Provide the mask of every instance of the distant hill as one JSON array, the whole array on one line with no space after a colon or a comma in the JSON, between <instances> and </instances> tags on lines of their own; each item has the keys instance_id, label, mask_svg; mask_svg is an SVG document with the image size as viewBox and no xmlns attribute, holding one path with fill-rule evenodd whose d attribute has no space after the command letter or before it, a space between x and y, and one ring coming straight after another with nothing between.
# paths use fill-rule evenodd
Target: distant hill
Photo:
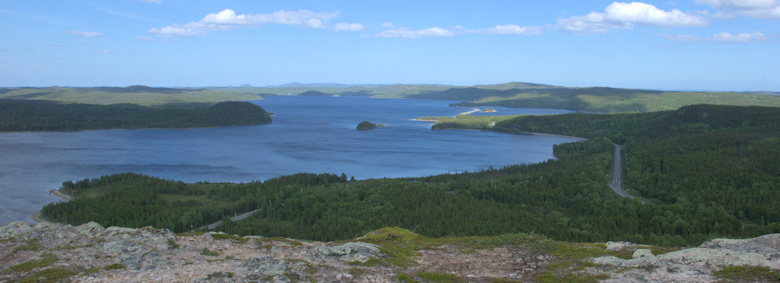
<instances>
[{"instance_id":1,"label":"distant hill","mask_svg":"<svg viewBox=\"0 0 780 283\"><path fill-rule=\"evenodd\" d=\"M72 103L104 104L130 103L149 106L176 103L174 104L191 103L216 103L224 101L242 101L263 99L260 95L228 90L216 90L204 88L160 88L137 85L125 87L58 87L36 88L25 87L15 88L0 88L0 99L45 100Z\"/></svg>"},{"instance_id":2,"label":"distant hill","mask_svg":"<svg viewBox=\"0 0 780 283\"><path fill-rule=\"evenodd\" d=\"M238 87L182 88L159 88L144 86L81 88L56 87L44 88L0 88L0 98L43 100L51 100L65 102L100 104L129 103L144 105L156 105L170 103L214 103L222 101L251 100L262 99L263 96L284 95L317 96L362 96L380 98L397 98L451 100L462 101L454 105L467 107L482 106L500 106L514 108L541 108L566 109L575 111L609 113L622 112L647 112L669 110L674 110L687 105L703 104L745 106L767 106L780 107L780 92L726 92L670 91L601 87L574 88L523 82L511 82L502 84L478 85L468 87L431 84L421 85L396 84L390 85L355 85L324 83L309 84L299 83L292 83L271 87L253 87L246 85Z\"/></svg>"}]
</instances>

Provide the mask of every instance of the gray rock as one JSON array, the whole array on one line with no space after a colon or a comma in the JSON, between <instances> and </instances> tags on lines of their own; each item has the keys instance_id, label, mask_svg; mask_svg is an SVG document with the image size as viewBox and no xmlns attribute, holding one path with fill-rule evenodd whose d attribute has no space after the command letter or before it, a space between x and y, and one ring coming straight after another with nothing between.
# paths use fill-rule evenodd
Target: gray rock
<instances>
[{"instance_id":1,"label":"gray rock","mask_svg":"<svg viewBox=\"0 0 780 283\"><path fill-rule=\"evenodd\" d=\"M376 258L381 253L377 245L360 242L350 242L341 245L329 246L324 245L315 247L309 250L309 256L314 259L326 260L332 258L334 258L344 262L365 262L372 258Z\"/></svg>"},{"instance_id":2,"label":"gray rock","mask_svg":"<svg viewBox=\"0 0 780 283\"><path fill-rule=\"evenodd\" d=\"M81 234L85 236L86 238L93 239L99 236L102 231L107 230L102 226L95 222L90 221L90 222L81 225L77 227L76 226L76 231Z\"/></svg>"},{"instance_id":3,"label":"gray rock","mask_svg":"<svg viewBox=\"0 0 780 283\"><path fill-rule=\"evenodd\" d=\"M21 221L13 222L5 226L0 227L0 239L17 238L23 238L32 234L35 232L34 228L25 222Z\"/></svg>"},{"instance_id":4,"label":"gray rock","mask_svg":"<svg viewBox=\"0 0 780 283\"><path fill-rule=\"evenodd\" d=\"M127 240L115 240L117 241L112 241L104 243L102 248L104 253L111 255L128 254L137 254L146 251L143 245L138 244L133 241Z\"/></svg>"},{"instance_id":5,"label":"gray rock","mask_svg":"<svg viewBox=\"0 0 780 283\"><path fill-rule=\"evenodd\" d=\"M648 249L638 249L632 254L632 258L637 259L637 258L648 257L648 256L650 257L654 256L650 250Z\"/></svg>"}]
</instances>

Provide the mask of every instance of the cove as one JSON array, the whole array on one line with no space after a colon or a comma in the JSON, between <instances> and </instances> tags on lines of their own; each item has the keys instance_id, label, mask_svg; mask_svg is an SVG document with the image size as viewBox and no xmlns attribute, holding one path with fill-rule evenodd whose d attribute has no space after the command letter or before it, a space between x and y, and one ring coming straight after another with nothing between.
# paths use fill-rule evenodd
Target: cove
<instances>
[{"instance_id":1,"label":"cove","mask_svg":"<svg viewBox=\"0 0 780 283\"><path fill-rule=\"evenodd\" d=\"M48 194L48 190L57 189L63 181L98 177L114 173L131 172L187 182L247 182L303 172L344 174L357 179L377 178L414 177L466 171L524 163L538 163L553 158L552 145L575 140L563 137L528 135L515 135L463 130L432 131L432 123L411 120L422 116L452 116L469 110L447 106L460 101L392 99L377 99L362 97L314 97L276 96L252 102L275 114L272 124L236 127L170 130L153 129L135 130L107 130L76 132L38 132L0 133L0 226L15 221L35 222L29 217L46 204L62 200ZM490 107L498 110L497 115L570 113L566 110L514 109ZM355 130L356 125L364 120L387 125L367 132Z\"/></svg>"}]
</instances>

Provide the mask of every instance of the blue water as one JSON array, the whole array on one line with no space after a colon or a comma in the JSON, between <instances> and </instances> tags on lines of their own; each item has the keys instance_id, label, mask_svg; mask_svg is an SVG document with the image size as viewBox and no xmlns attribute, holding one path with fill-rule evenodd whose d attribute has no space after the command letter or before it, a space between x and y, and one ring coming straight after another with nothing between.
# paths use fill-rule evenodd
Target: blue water
<instances>
[{"instance_id":1,"label":"blue water","mask_svg":"<svg viewBox=\"0 0 780 283\"><path fill-rule=\"evenodd\" d=\"M166 130L110 130L58 133L0 133L0 225L21 220L34 223L30 217L46 204L61 199L48 195L48 190L57 189L63 181L97 177L114 173L133 172L188 182L206 181L215 182L246 182L302 172L346 174L357 179L424 176L522 163L535 163L553 158L552 145L573 140L567 138L529 135L515 135L463 130L431 131L431 123L410 120L422 116L453 116L468 109L447 106L458 101L379 99L359 97L308 97L280 96L252 102L275 114L273 123L264 125L200 129ZM362 132L354 129L362 120L388 126ZM544 110L542 114L562 113L558 110ZM522 110L491 107L503 112Z\"/></svg>"}]
</instances>

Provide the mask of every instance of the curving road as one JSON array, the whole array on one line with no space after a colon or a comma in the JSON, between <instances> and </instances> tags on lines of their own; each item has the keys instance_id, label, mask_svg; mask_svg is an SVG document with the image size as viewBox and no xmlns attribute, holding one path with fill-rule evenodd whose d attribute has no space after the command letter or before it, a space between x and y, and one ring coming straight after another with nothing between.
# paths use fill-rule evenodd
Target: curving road
<instances>
[{"instance_id":1,"label":"curving road","mask_svg":"<svg viewBox=\"0 0 780 283\"><path fill-rule=\"evenodd\" d=\"M629 194L622 189L622 166L621 151L622 147L616 144L612 144L615 146L614 160L613 163L612 182L608 185L620 196L629 198L634 199L635 197ZM644 203L644 201L641 202Z\"/></svg>"}]
</instances>

